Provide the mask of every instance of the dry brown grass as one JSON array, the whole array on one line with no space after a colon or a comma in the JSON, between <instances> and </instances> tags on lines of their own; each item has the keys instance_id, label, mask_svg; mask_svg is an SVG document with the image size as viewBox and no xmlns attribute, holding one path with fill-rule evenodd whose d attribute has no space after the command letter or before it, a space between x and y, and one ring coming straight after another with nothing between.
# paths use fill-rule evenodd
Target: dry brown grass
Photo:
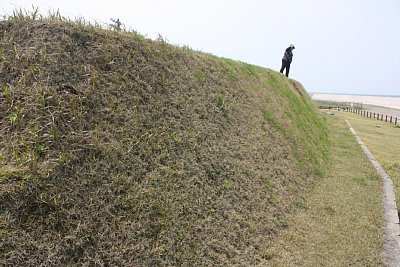
<instances>
[{"instance_id":1,"label":"dry brown grass","mask_svg":"<svg viewBox=\"0 0 400 267\"><path fill-rule=\"evenodd\" d=\"M147 40L135 33L111 31L59 18L35 19L20 14L0 22L0 73L2 92L0 96L0 191L1 263L16 266L23 264L27 266L94 265L169 266L253 265L261 260L261 251L286 224L284 218L303 198L315 176L321 174L327 152L325 122L318 114L301 85L273 71L169 45L162 40Z\"/></svg>"}]
</instances>

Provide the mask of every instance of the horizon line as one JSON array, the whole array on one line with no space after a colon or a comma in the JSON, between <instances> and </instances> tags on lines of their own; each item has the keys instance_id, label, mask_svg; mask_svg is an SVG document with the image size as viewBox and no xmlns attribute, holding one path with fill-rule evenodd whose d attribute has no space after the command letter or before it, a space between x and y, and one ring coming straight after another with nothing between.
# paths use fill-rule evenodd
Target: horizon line
<instances>
[{"instance_id":1,"label":"horizon line","mask_svg":"<svg viewBox=\"0 0 400 267\"><path fill-rule=\"evenodd\" d=\"M371 96L388 97L393 97L400 98L400 95L394 95L376 94L372 94L354 93L338 93L320 92L308 92L311 94L327 94L340 95L344 95L361 96Z\"/></svg>"}]
</instances>

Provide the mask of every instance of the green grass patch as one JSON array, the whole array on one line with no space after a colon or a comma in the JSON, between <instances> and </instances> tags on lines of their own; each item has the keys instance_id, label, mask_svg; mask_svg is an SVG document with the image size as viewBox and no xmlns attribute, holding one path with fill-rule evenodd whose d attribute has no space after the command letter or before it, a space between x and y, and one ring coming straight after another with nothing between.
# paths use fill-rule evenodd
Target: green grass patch
<instances>
[{"instance_id":1,"label":"green grass patch","mask_svg":"<svg viewBox=\"0 0 400 267\"><path fill-rule=\"evenodd\" d=\"M400 200L400 155L399 151L400 147L400 129L391 124L384 122L367 118L348 112L335 112L336 116L338 116L349 121L356 132L371 152L391 178L393 182L397 201Z\"/></svg>"},{"instance_id":2,"label":"green grass patch","mask_svg":"<svg viewBox=\"0 0 400 267\"><path fill-rule=\"evenodd\" d=\"M383 236L383 205L381 200L380 181L375 170L348 129L343 119L336 117L329 118L330 139L332 143L332 162L325 175L316 183L313 191L305 203L305 208L289 218L288 227L271 246L265 248L263 254L268 266L382 266Z\"/></svg>"}]
</instances>

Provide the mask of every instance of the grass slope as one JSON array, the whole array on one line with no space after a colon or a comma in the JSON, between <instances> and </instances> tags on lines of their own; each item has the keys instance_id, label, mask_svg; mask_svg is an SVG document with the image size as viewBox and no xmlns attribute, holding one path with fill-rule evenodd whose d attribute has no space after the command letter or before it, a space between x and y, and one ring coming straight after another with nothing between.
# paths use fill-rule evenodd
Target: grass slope
<instances>
[{"instance_id":1,"label":"grass slope","mask_svg":"<svg viewBox=\"0 0 400 267\"><path fill-rule=\"evenodd\" d=\"M97 265L166 266L254 265L262 259L262 249L270 243L276 233L286 225L284 217L300 203L314 178L322 173L324 162L328 154L328 143L325 124L301 85L274 71L170 45L161 40L150 41L133 32L116 32L53 16L39 19L17 14L0 22L0 75L2 92L0 96L0 205L1 263L12 265Z\"/></svg>"}]
</instances>

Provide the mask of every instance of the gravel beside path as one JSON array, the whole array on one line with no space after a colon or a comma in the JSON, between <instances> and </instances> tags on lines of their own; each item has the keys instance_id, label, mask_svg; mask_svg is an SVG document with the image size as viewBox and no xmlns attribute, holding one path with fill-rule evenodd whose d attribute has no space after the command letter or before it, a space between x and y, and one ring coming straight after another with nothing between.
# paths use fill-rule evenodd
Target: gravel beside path
<instances>
[{"instance_id":1,"label":"gravel beside path","mask_svg":"<svg viewBox=\"0 0 400 267\"><path fill-rule=\"evenodd\" d=\"M400 120L400 109L394 109L377 106L370 105L366 105L368 106L365 106L365 109L369 111L377 113L382 114L389 116L398 117Z\"/></svg>"}]
</instances>

